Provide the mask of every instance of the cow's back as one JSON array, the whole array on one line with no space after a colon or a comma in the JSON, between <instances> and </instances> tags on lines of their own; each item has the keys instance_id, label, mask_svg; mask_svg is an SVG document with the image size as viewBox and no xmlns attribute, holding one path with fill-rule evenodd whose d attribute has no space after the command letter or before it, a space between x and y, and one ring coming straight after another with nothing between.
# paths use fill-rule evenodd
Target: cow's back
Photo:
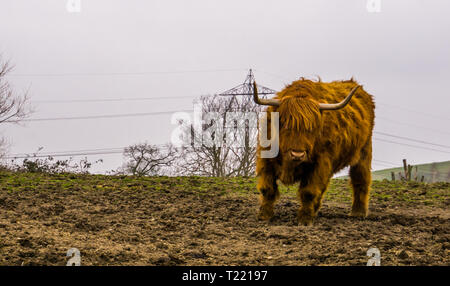
<instances>
[{"instance_id":1,"label":"cow's back","mask_svg":"<svg viewBox=\"0 0 450 286\"><path fill-rule=\"evenodd\" d=\"M374 113L375 105L372 97L361 86L355 94L347 106L339 110L322 111L323 128L320 143L318 144L321 148L320 152L327 152L333 160L334 170L336 172L348 165L353 165L357 163L360 157L360 153L362 148L371 143L374 124ZM347 81L339 81L328 83L322 83L322 87L327 91L319 94L316 100L320 102L331 103L341 102L358 83L353 80Z\"/></svg>"}]
</instances>

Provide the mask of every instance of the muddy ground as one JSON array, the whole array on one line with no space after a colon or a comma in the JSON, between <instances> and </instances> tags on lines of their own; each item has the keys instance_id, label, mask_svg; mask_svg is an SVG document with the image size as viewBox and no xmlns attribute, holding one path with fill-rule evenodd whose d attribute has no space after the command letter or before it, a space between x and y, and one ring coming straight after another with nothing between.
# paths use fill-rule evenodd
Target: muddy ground
<instances>
[{"instance_id":1,"label":"muddy ground","mask_svg":"<svg viewBox=\"0 0 450 286\"><path fill-rule=\"evenodd\" d=\"M307 227L296 225L296 214L298 206L294 189L284 189L273 220L269 222L258 221L256 215L258 204L254 178L221 179L188 177L182 178L144 178L79 175L55 175L5 173L0 175L0 265L66 265L66 250L76 247L81 251L81 265L367 265L366 250L375 246L381 251L381 265L450 265L450 219L449 203L450 183L428 185L424 184L394 185L390 182L378 182L374 185L369 217L363 220L348 217L351 195L347 181L334 180L314 225Z\"/></svg>"}]
</instances>

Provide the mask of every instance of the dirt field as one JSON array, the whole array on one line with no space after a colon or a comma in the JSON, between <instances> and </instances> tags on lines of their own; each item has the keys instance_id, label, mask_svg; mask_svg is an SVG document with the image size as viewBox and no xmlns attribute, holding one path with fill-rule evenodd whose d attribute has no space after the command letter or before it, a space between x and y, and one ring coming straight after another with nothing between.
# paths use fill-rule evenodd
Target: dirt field
<instances>
[{"instance_id":1,"label":"dirt field","mask_svg":"<svg viewBox=\"0 0 450 286\"><path fill-rule=\"evenodd\" d=\"M276 217L270 222L262 222L255 219L258 204L254 178L246 179L242 178L226 179L190 177L168 178L136 178L123 176L55 175L1 172L0 177L0 265L66 265L66 251L74 247L81 250L81 265L366 265L368 258L365 252L371 247L377 247L381 252L381 265L450 265L450 183L433 184L374 182L369 217L363 220L347 217L350 207L351 193L346 180L334 180L325 199L324 204L313 226L305 227L296 225L296 211L298 207L294 188L283 188L281 199L276 208Z\"/></svg>"}]
</instances>

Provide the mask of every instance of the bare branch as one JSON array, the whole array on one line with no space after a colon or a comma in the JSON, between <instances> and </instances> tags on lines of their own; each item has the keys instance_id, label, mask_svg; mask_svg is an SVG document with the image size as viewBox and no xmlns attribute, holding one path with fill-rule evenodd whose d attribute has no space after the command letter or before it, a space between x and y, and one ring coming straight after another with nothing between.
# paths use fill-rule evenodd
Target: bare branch
<instances>
[{"instance_id":1,"label":"bare branch","mask_svg":"<svg viewBox=\"0 0 450 286\"><path fill-rule=\"evenodd\" d=\"M0 123L8 122L19 123L21 119L26 118L31 112L28 103L28 95L27 91L23 96L16 95L13 91L12 87L6 79L7 75L13 68L8 61L3 62L0 56Z\"/></svg>"},{"instance_id":2,"label":"bare branch","mask_svg":"<svg viewBox=\"0 0 450 286\"><path fill-rule=\"evenodd\" d=\"M244 97L235 97L203 96L200 100L203 112L217 112L220 116L223 132L214 132L214 137L218 136L219 144L214 144L210 146L192 144L192 142L201 142L202 133L213 125L204 125L201 133L196 130L190 125L184 125L185 131L184 138L188 147L183 148L183 154L177 162L177 168L180 173L186 175L215 176L219 177L242 176L252 176L255 170L256 154L257 132L257 128L250 128L247 122L243 131L241 126L236 126L232 128L226 127L234 124L233 119L227 116L227 112L257 112L261 111L261 107L255 104L250 98ZM236 148L236 141L240 144Z\"/></svg>"}]
</instances>

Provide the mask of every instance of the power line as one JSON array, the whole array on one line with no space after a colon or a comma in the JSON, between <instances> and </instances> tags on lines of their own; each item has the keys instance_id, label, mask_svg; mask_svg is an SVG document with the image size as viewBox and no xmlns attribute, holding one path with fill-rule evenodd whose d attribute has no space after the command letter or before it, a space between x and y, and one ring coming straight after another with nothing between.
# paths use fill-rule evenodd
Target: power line
<instances>
[{"instance_id":1,"label":"power line","mask_svg":"<svg viewBox=\"0 0 450 286\"><path fill-rule=\"evenodd\" d=\"M426 129L424 130L432 131L436 132L440 134L449 134L450 136L450 132L447 132L443 130L434 129L427 126L423 126L414 124L406 123L399 121L393 120L389 118L384 117L376 116L376 119L381 119L387 121L388 121L391 123L417 128Z\"/></svg>"},{"instance_id":2,"label":"power line","mask_svg":"<svg viewBox=\"0 0 450 286\"><path fill-rule=\"evenodd\" d=\"M30 154L22 153L11 155L3 158L8 159L20 159L35 158L58 157L81 156L95 155L114 154L122 154L127 147L118 147L114 148L107 148L87 149L63 151L48 152L40 154L36 152ZM160 148L165 148L167 144L151 144L152 146L156 146Z\"/></svg>"},{"instance_id":3,"label":"power line","mask_svg":"<svg viewBox=\"0 0 450 286\"><path fill-rule=\"evenodd\" d=\"M126 98L115 98L93 99L79 99L57 100L35 100L31 102L38 103L72 103L93 102L110 102L131 101L143 101L152 100L173 99L191 99L196 97L198 96L169 96L165 97L148 97Z\"/></svg>"},{"instance_id":4,"label":"power line","mask_svg":"<svg viewBox=\"0 0 450 286\"><path fill-rule=\"evenodd\" d=\"M415 142L420 143L437 146L437 147L450 148L450 146L446 145L436 144L437 143L432 143L425 141L414 139L407 137L400 136L386 133L382 132L374 131L372 132L378 134L382 135L396 138L401 139L407 140Z\"/></svg>"},{"instance_id":5,"label":"power line","mask_svg":"<svg viewBox=\"0 0 450 286\"><path fill-rule=\"evenodd\" d=\"M448 120L450 120L450 118L438 115L427 113L420 111L408 108L406 108L403 106L394 105L390 104L385 104L387 103L377 101L376 104L378 105L385 106L389 107L406 111L411 113L418 114L432 118Z\"/></svg>"},{"instance_id":6,"label":"power line","mask_svg":"<svg viewBox=\"0 0 450 286\"><path fill-rule=\"evenodd\" d=\"M444 153L449 154L450 154L450 152L447 151L430 148L414 145L403 143L388 140L377 138L373 138L376 140L389 143L396 144L404 146L426 150L427 150Z\"/></svg>"},{"instance_id":7,"label":"power line","mask_svg":"<svg viewBox=\"0 0 450 286\"><path fill-rule=\"evenodd\" d=\"M94 72L64 73L11 73L6 76L13 77L62 77L85 76L142 76L147 75L170 74L174 74L197 73L220 72L230 72L248 70L246 69L218 69L214 70L191 70L169 71L155 71L133 72Z\"/></svg>"},{"instance_id":8,"label":"power line","mask_svg":"<svg viewBox=\"0 0 450 286\"><path fill-rule=\"evenodd\" d=\"M4 121L9 123L28 122L50 121L69 120L93 119L110 118L136 117L143 116L159 115L166 114L172 114L178 112L191 112L194 110L178 110L174 111L153 112L143 113L135 113L123 114L101 115L86 116L66 117L62 117L44 118L26 119L16 120L12 120Z\"/></svg>"},{"instance_id":9,"label":"power line","mask_svg":"<svg viewBox=\"0 0 450 286\"><path fill-rule=\"evenodd\" d=\"M59 117L47 118L25 119L19 121L26 122L50 121L69 120L95 119L106 118L113 118L132 117L145 116L156 115L169 114L177 112L191 112L194 110L181 110L177 111L164 111L160 112L138 113L123 114L103 115L84 116L70 117ZM450 146L446 145L438 144L412 138L401 136L391 134L382 132L374 131L374 133L386 136L407 140L414 142L446 148L450 148ZM5 121L11 123L20 122L16 120L11 121ZM445 152L444 150L439 152ZM434 148L430 150L435 150ZM401 143L395 142L399 144Z\"/></svg>"},{"instance_id":10,"label":"power line","mask_svg":"<svg viewBox=\"0 0 450 286\"><path fill-rule=\"evenodd\" d=\"M90 149L72 150L48 152L44 152L40 154L38 154L39 150L38 152L26 153L19 153L12 155L8 156L11 157L15 157L13 158L22 157L26 158L31 157L38 156L42 157L55 156L59 154L74 153L87 152L89 152L84 154L87 154L93 152L103 152L118 151L122 151L126 148L124 147L119 147L115 148L104 148Z\"/></svg>"},{"instance_id":11,"label":"power line","mask_svg":"<svg viewBox=\"0 0 450 286\"><path fill-rule=\"evenodd\" d=\"M28 119L24 119L20 121L23 121L29 122L46 121L72 120L90 119L111 118L131 117L144 116L167 114L178 112L191 112L194 110L180 110L178 111L168 111L160 112L140 113L122 114L106 115L83 116L75 117L62 117L48 118ZM447 148L450 148L450 146L432 143L424 141L396 135L386 133L382 132L374 132L374 133L415 142L431 145ZM433 151L450 154L450 152L447 151L430 148L414 145L392 141L384 139L378 138L373 139L394 144L402 145L411 147ZM6 121L4 122L14 123L19 121Z\"/></svg>"},{"instance_id":12,"label":"power line","mask_svg":"<svg viewBox=\"0 0 450 286\"><path fill-rule=\"evenodd\" d=\"M389 168L393 168L391 165L377 162L378 161L373 160L372 165L383 166L381 167Z\"/></svg>"},{"instance_id":13,"label":"power line","mask_svg":"<svg viewBox=\"0 0 450 286\"><path fill-rule=\"evenodd\" d=\"M84 99L54 100L47 100L33 101L40 103L63 103L86 102L103 102L126 101L133 101L148 100L171 99L180 99L198 97L196 96L177 96L169 97L152 97L130 98L94 99ZM253 95L253 88L254 76L251 69L250 69L246 79L243 84L219 94L221 96L249 95ZM265 95L272 94L276 93L276 91L260 85L258 85L259 94Z\"/></svg>"},{"instance_id":14,"label":"power line","mask_svg":"<svg viewBox=\"0 0 450 286\"><path fill-rule=\"evenodd\" d=\"M50 152L43 154L39 154L31 153L32 155L28 155L24 153L12 155L5 157L5 159L19 159L32 158L55 157L79 156L84 155L93 155L116 154L123 153L125 147L120 147L116 148L108 148L90 149L78 150L66 151ZM393 141L377 138L373 139L394 144L428 150L450 154L450 152L429 148L413 145ZM399 164L387 161L373 159L372 161L395 167L400 167ZM163 145L157 145L160 146L165 146Z\"/></svg>"},{"instance_id":15,"label":"power line","mask_svg":"<svg viewBox=\"0 0 450 286\"><path fill-rule=\"evenodd\" d=\"M22 156L8 156L4 158L6 159L18 159L37 158L56 157L63 157L80 156L97 155L116 154L122 154L123 150L119 151L108 151L100 152L80 153L71 153L51 154L34 155Z\"/></svg>"},{"instance_id":16,"label":"power line","mask_svg":"<svg viewBox=\"0 0 450 286\"><path fill-rule=\"evenodd\" d=\"M398 167L400 165L398 164L387 161L380 160L374 159L371 160L377 162L390 165Z\"/></svg>"},{"instance_id":17,"label":"power line","mask_svg":"<svg viewBox=\"0 0 450 286\"><path fill-rule=\"evenodd\" d=\"M105 115L84 116L72 117L61 117L47 118L25 119L19 121L26 122L52 121L67 120L95 119L106 118L116 118L131 117L146 116L168 114L172 114L176 112L191 112L194 110L181 110L177 111L166 111L160 112L138 113L123 114ZM382 132L374 132L374 133L415 142L447 148L450 148L450 146L432 143L430 142L414 139L407 137L399 136ZM389 143L401 145L416 148L450 154L450 152L447 151L430 148L414 145L392 141L379 138L375 138L373 139ZM12 123L19 122L18 120L11 120L6 122Z\"/></svg>"}]
</instances>

